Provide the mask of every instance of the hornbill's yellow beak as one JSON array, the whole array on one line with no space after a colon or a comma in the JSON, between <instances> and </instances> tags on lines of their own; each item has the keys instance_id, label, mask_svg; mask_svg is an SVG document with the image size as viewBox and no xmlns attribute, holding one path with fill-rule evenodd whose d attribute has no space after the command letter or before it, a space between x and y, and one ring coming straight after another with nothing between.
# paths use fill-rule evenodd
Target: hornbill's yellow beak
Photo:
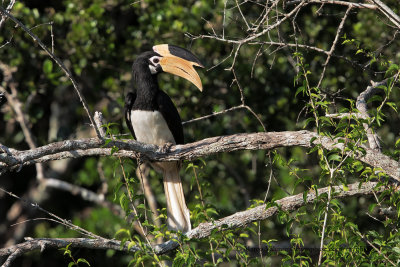
<instances>
[{"instance_id":1,"label":"hornbill's yellow beak","mask_svg":"<svg viewBox=\"0 0 400 267\"><path fill-rule=\"evenodd\" d=\"M201 91L203 90L201 80L199 76L194 67L195 66L200 67L204 67L196 56L195 56L189 51L183 48L172 45L164 44L153 46L153 50L157 53L163 57L159 60L163 71L179 76L186 79L191 82Z\"/></svg>"}]
</instances>

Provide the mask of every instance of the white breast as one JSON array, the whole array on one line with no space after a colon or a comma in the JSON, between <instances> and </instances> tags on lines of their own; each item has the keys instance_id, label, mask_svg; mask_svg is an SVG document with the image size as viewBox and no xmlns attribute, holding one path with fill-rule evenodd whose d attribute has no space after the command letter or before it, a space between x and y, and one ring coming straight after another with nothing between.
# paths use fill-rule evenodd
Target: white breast
<instances>
[{"instance_id":1,"label":"white breast","mask_svg":"<svg viewBox=\"0 0 400 267\"><path fill-rule=\"evenodd\" d=\"M132 126L134 130L137 140L141 142L146 143L157 145L162 145L166 143L170 143L175 144L174 138L165 120L162 115L159 111L149 111L135 110L131 112L131 118Z\"/></svg>"}]
</instances>

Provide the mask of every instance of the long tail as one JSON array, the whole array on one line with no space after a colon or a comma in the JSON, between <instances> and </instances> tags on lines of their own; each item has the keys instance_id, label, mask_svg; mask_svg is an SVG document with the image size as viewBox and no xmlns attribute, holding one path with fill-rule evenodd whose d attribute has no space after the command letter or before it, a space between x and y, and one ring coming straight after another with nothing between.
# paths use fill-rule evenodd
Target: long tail
<instances>
[{"instance_id":1,"label":"long tail","mask_svg":"<svg viewBox=\"0 0 400 267\"><path fill-rule=\"evenodd\" d=\"M164 187L167 203L167 224L169 229L178 231L179 230L185 233L191 230L190 215L189 211L186 205L181 180L179 174L179 167L177 166L174 168L169 168L163 172L163 178Z\"/></svg>"}]
</instances>

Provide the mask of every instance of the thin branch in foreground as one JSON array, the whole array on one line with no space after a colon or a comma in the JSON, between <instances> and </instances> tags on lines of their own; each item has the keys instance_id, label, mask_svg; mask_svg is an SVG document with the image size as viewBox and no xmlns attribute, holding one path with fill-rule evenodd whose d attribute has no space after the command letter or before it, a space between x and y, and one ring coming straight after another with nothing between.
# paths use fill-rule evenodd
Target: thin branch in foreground
<instances>
[{"instance_id":1,"label":"thin branch in foreground","mask_svg":"<svg viewBox=\"0 0 400 267\"><path fill-rule=\"evenodd\" d=\"M0 191L4 192L10 196L15 198L34 208L36 208L41 211L53 218L59 223L67 227L72 230L74 230L78 232L83 235L94 238L102 239L103 238L90 232L78 226L73 224L67 220L64 219L46 210L37 204L29 201L25 199L21 198L13 193L6 190L0 187Z\"/></svg>"},{"instance_id":2,"label":"thin branch in foreground","mask_svg":"<svg viewBox=\"0 0 400 267\"><path fill-rule=\"evenodd\" d=\"M228 112L233 111L238 109L242 109L246 107L242 105L240 105L238 106L232 107L218 112L214 112L211 114L200 117L186 121L182 122L182 125L188 124L190 123L197 122L201 120L207 119L212 117L224 114Z\"/></svg>"}]
</instances>

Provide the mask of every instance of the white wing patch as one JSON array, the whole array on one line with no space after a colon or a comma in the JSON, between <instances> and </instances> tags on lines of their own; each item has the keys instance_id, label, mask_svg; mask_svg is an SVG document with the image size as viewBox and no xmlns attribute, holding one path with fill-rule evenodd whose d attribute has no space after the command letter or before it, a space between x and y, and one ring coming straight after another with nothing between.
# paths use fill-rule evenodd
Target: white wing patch
<instances>
[{"instance_id":1,"label":"white wing patch","mask_svg":"<svg viewBox=\"0 0 400 267\"><path fill-rule=\"evenodd\" d=\"M131 112L131 121L137 140L144 143L152 144L160 146L166 143L176 144L173 136L165 120L162 115L159 111L149 111L135 110Z\"/></svg>"}]
</instances>

